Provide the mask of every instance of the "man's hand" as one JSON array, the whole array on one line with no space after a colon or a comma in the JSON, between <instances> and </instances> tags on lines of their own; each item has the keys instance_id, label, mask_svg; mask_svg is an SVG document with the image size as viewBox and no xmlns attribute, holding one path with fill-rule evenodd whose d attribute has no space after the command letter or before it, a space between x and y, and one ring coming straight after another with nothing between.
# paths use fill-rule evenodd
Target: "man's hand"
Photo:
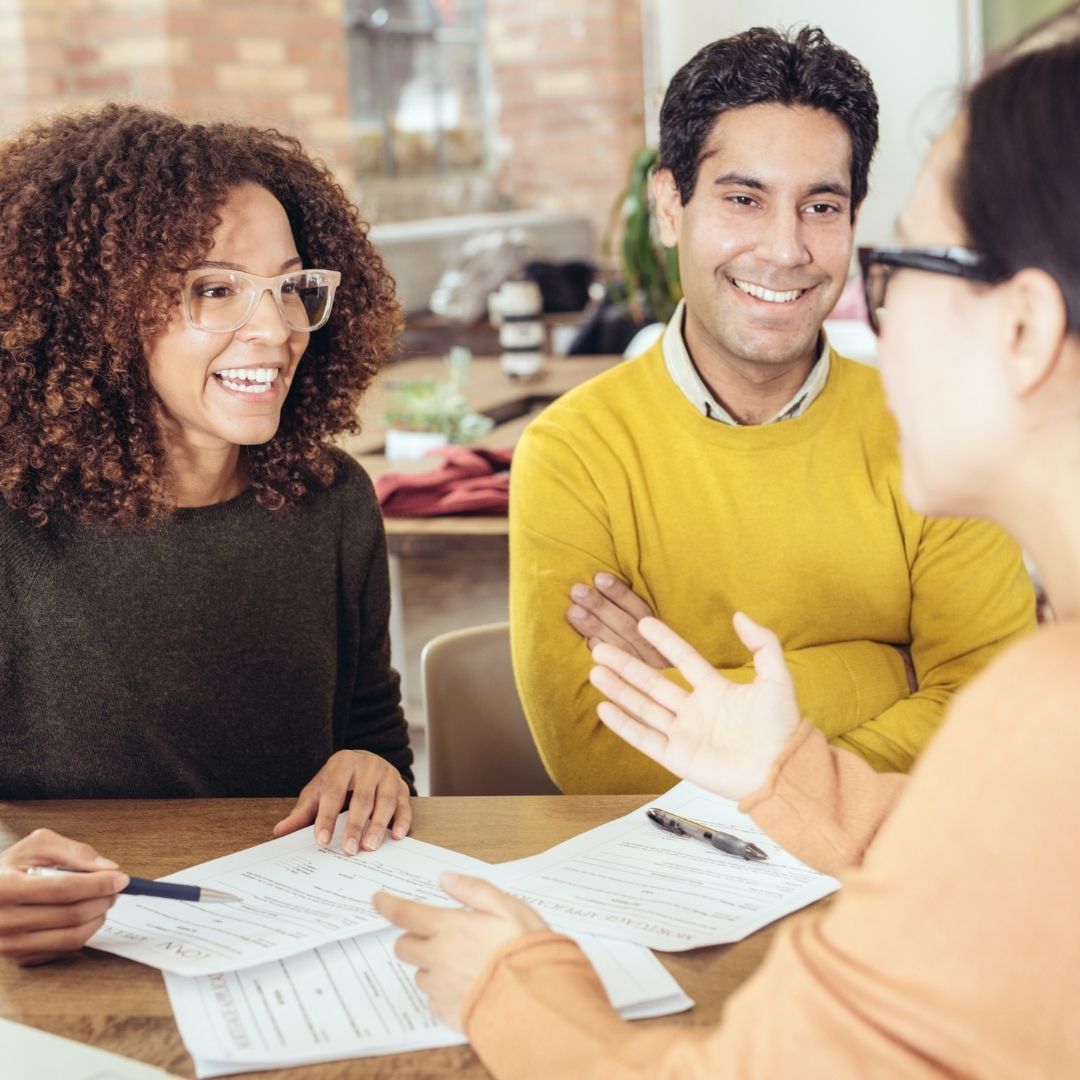
<instances>
[{"instance_id":1,"label":"man's hand","mask_svg":"<svg viewBox=\"0 0 1080 1080\"><path fill-rule=\"evenodd\" d=\"M639 621L654 614L648 604L635 593L622 581L610 573L602 572L594 576L594 587L578 583L570 588L570 597L573 602L567 611L567 619L572 628L585 638L591 652L597 644L606 643L617 647L654 668L661 669L667 666L663 656L643 637L638 628Z\"/></svg>"},{"instance_id":2,"label":"man's hand","mask_svg":"<svg viewBox=\"0 0 1080 1080\"><path fill-rule=\"evenodd\" d=\"M338 815L351 795L348 815L341 840L342 851L348 855L355 855L361 847L372 852L381 845L392 820L392 837L399 840L408 834L412 816L408 787L396 769L384 759L366 751L342 750L334 754L301 792L295 807L273 830L275 836L285 835L314 822L316 842L324 847L330 843Z\"/></svg>"},{"instance_id":3,"label":"man's hand","mask_svg":"<svg viewBox=\"0 0 1080 1080\"><path fill-rule=\"evenodd\" d=\"M415 978L417 988L427 996L430 1010L435 1017L459 1031L463 1026L462 1008L469 992L495 952L506 943L524 934L547 929L547 923L527 905L482 879L443 872L438 881L445 892L471 910L438 908L379 891L373 899L376 912L407 932L396 941L395 953L401 960L418 968Z\"/></svg>"},{"instance_id":4,"label":"man's hand","mask_svg":"<svg viewBox=\"0 0 1080 1080\"><path fill-rule=\"evenodd\" d=\"M22 967L40 964L77 950L103 925L107 911L114 903L117 895L129 882L128 876L117 871L115 862L99 856L93 848L46 829L38 829L0 854L0 955L9 957ZM52 877L27 875L26 870L35 866L60 866L89 872Z\"/></svg>"},{"instance_id":5,"label":"man's hand","mask_svg":"<svg viewBox=\"0 0 1080 1080\"><path fill-rule=\"evenodd\" d=\"M801 720L792 681L777 636L739 612L733 620L735 631L753 655L756 678L751 684L736 684L721 676L696 650L657 619L644 619L639 629L646 640L684 676L693 689L690 693L627 652L606 644L597 645L590 680L609 700L598 705L599 719L619 736L670 771L724 797L740 800L762 785L772 763Z\"/></svg>"}]
</instances>

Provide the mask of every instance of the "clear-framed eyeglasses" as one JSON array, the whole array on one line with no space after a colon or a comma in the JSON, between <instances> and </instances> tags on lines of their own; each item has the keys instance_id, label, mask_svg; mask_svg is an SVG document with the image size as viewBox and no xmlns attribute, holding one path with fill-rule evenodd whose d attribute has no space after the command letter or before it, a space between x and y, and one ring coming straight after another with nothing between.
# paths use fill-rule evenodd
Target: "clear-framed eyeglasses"
<instances>
[{"instance_id":1,"label":"clear-framed eyeglasses","mask_svg":"<svg viewBox=\"0 0 1080 1080\"><path fill-rule=\"evenodd\" d=\"M186 274L183 290L183 304L186 321L195 329L215 333L231 333L241 328L253 315L264 293L269 291L282 318L292 331L311 332L325 325L331 312L335 291L342 277L338 271L315 269L298 270L272 277L264 277L233 269L201 267Z\"/></svg>"}]
</instances>

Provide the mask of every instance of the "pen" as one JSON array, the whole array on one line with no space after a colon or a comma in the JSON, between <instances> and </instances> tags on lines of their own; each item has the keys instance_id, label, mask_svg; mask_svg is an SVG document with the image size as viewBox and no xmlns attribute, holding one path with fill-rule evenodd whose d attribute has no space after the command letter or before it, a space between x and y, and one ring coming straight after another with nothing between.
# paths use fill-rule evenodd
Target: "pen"
<instances>
[{"instance_id":1,"label":"pen","mask_svg":"<svg viewBox=\"0 0 1080 1080\"><path fill-rule=\"evenodd\" d=\"M767 853L754 843L745 841L731 834L715 830L704 824L670 813L654 806L646 812L649 819L661 828L676 835L685 836L702 841L725 853L745 859L758 861L768 859Z\"/></svg>"},{"instance_id":2,"label":"pen","mask_svg":"<svg viewBox=\"0 0 1080 1080\"><path fill-rule=\"evenodd\" d=\"M240 902L242 898L226 892L198 886L158 881L130 876L129 885L120 891L125 894L146 896L195 902ZM87 873L87 871L63 867L47 866L49 867L36 866L28 869L27 874L35 876L56 876L67 874Z\"/></svg>"}]
</instances>

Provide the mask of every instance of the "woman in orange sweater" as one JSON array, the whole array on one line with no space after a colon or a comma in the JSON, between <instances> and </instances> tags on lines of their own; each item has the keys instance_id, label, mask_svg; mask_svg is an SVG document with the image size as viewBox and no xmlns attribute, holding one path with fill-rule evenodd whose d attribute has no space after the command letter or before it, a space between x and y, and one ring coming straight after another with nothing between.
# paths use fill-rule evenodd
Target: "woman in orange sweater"
<instances>
[{"instance_id":1,"label":"woman in orange sweater","mask_svg":"<svg viewBox=\"0 0 1080 1080\"><path fill-rule=\"evenodd\" d=\"M521 903L472 878L447 880L447 891L472 911L439 911L384 897L378 907L407 931L397 946L439 1016L467 1031L480 1057L498 1077L1080 1076L1080 787L1075 778L1080 752L1080 499L1080 169L1080 40L1020 57L975 85L958 120L936 141L900 221L900 247L861 252L886 389L900 428L907 496L924 513L986 517L1008 527L1038 564L1058 621L1014 646L958 695L944 726L910 776L877 775L855 756L834 749L800 716L777 638L742 614L734 621L759 673L751 686L728 684L687 644L655 620L642 621L642 634L687 677L691 693L610 646L597 646L594 682L611 700L600 707L603 722L670 770L730 798L797 856L844 879L837 901L783 926L763 966L728 1002L721 1026L703 1031L658 1027L634 1032L618 1019L581 952Z\"/></svg>"}]
</instances>

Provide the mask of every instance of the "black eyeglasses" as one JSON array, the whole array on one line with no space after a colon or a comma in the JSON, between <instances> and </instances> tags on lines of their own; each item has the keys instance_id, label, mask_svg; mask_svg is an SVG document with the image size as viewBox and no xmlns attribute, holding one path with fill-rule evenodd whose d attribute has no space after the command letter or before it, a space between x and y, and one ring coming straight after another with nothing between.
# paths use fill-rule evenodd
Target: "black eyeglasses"
<instances>
[{"instance_id":1,"label":"black eyeglasses","mask_svg":"<svg viewBox=\"0 0 1080 1080\"><path fill-rule=\"evenodd\" d=\"M870 326L875 334L880 334L880 316L885 308L886 290L894 270L904 268L942 274L990 284L1001 282L1010 274L994 260L984 254L962 247L941 248L859 247L858 253Z\"/></svg>"}]
</instances>

